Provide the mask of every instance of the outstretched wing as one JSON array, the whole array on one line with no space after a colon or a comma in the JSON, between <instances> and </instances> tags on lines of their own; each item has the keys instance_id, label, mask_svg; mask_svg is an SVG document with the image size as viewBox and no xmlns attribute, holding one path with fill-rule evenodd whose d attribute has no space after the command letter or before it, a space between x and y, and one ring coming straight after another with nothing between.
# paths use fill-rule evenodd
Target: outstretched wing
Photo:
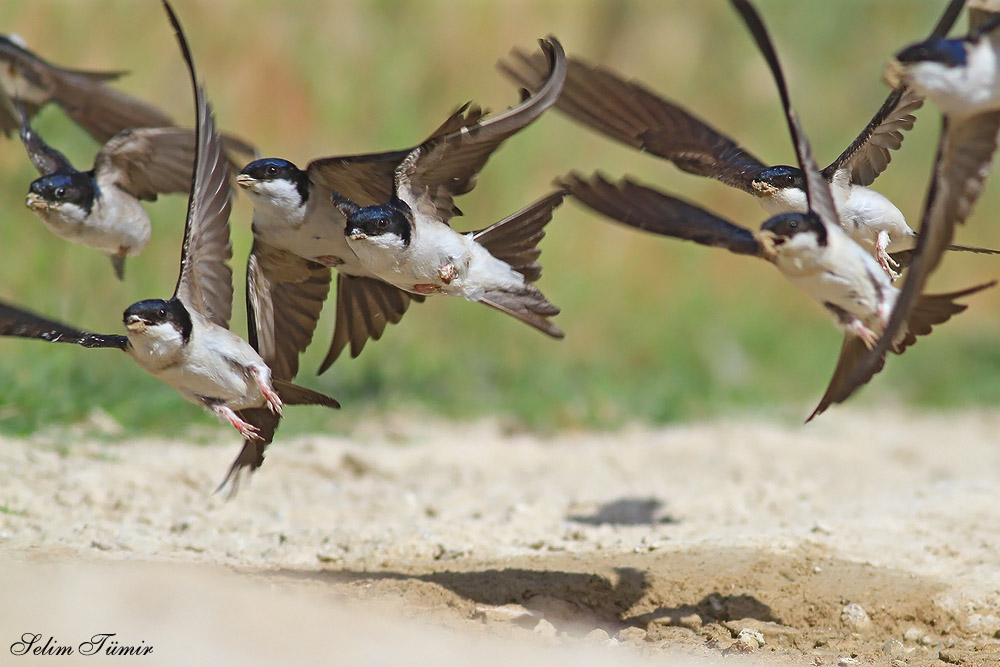
<instances>
[{"instance_id":1,"label":"outstretched wing","mask_svg":"<svg viewBox=\"0 0 1000 667\"><path fill-rule=\"evenodd\" d=\"M703 245L723 248L737 254L762 256L762 248L750 230L733 224L696 206L626 179L616 184L611 183L598 173L587 180L577 174L572 174L556 181L556 185L563 188L582 203L610 218L635 228L678 239L691 241Z\"/></svg>"},{"instance_id":2,"label":"outstretched wing","mask_svg":"<svg viewBox=\"0 0 1000 667\"><path fill-rule=\"evenodd\" d=\"M891 160L891 151L899 148L904 138L904 132L911 129L916 119L912 113L923 104L923 98L911 88L904 86L891 92L881 107L863 131L834 162L824 169L823 174L829 181L840 168L850 169L850 183L868 186L885 170ZM966 0L951 0L931 33L930 38L945 36L954 24Z\"/></svg>"},{"instance_id":3,"label":"outstretched wing","mask_svg":"<svg viewBox=\"0 0 1000 667\"><path fill-rule=\"evenodd\" d=\"M791 104L785 79L770 36L755 8L746 0L731 0L732 4L743 19L770 69L778 89L799 164L805 178L805 188L809 210L816 215L826 227L838 226L840 223L829 184L820 171L811 151L810 145L795 111Z\"/></svg>"},{"instance_id":4,"label":"outstretched wing","mask_svg":"<svg viewBox=\"0 0 1000 667\"><path fill-rule=\"evenodd\" d=\"M955 122L946 118L943 122L939 147L925 201L917 245L903 285L889 321L879 341L856 370L854 381L868 373L888 351L903 330L924 289L928 279L939 263L942 255L951 245L955 224L964 222L982 191L983 183L989 171L1000 128L1000 112L989 112Z\"/></svg>"},{"instance_id":5,"label":"outstretched wing","mask_svg":"<svg viewBox=\"0 0 1000 667\"><path fill-rule=\"evenodd\" d=\"M125 350L127 345L126 336L97 334L86 332L34 314L10 304L0 302L0 336L37 339L53 342L78 344L84 347L112 347Z\"/></svg>"},{"instance_id":6,"label":"outstretched wing","mask_svg":"<svg viewBox=\"0 0 1000 667\"><path fill-rule=\"evenodd\" d=\"M507 111L452 132L432 137L412 153L401 165L396 174L396 195L410 206L413 211L421 210L446 223L458 211L453 200L455 196L469 192L474 188L477 176L492 154L506 139L526 127L553 105L561 92L566 75L566 58L561 44L552 36L539 41L549 61L549 75L538 91Z\"/></svg>"},{"instance_id":7,"label":"outstretched wing","mask_svg":"<svg viewBox=\"0 0 1000 667\"><path fill-rule=\"evenodd\" d=\"M564 88L555 105L561 111L582 124L620 142L673 162L679 169L692 174L712 178L747 192L753 192L751 183L757 173L766 166L761 161L734 141L681 107L659 96L636 79L626 80L611 70L570 57ZM508 60L499 63L500 70L517 84L531 90L538 90L543 83L547 65L543 53L530 54L515 49Z\"/></svg>"},{"instance_id":8,"label":"outstretched wing","mask_svg":"<svg viewBox=\"0 0 1000 667\"><path fill-rule=\"evenodd\" d=\"M407 292L374 278L355 276L338 273L336 317L335 329L329 350L320 367L318 372L323 373L329 368L349 344L352 357L357 357L369 339L379 340L388 324L398 324L412 302L422 302L425 297Z\"/></svg>"},{"instance_id":9,"label":"outstretched wing","mask_svg":"<svg viewBox=\"0 0 1000 667\"><path fill-rule=\"evenodd\" d=\"M227 328L231 314L233 289L231 269L228 262L233 255L229 235L229 218L231 206L231 194L227 162L222 149L222 142L216 132L213 114L202 87L198 84L193 61L184 33L170 6L164 3L188 67L195 94L197 140L195 166L189 199L179 274L174 296L218 325Z\"/></svg>"},{"instance_id":10,"label":"outstretched wing","mask_svg":"<svg viewBox=\"0 0 1000 667\"><path fill-rule=\"evenodd\" d=\"M249 341L271 369L273 379L290 380L298 373L299 355L310 343L330 285L331 269L255 239L247 265L247 302Z\"/></svg>"}]
</instances>

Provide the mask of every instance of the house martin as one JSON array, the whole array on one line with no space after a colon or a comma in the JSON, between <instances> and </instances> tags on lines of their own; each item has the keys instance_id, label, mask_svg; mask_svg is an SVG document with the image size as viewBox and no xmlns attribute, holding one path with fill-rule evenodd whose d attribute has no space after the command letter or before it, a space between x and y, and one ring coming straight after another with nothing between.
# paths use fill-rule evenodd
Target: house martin
<instances>
[{"instance_id":1,"label":"house martin","mask_svg":"<svg viewBox=\"0 0 1000 667\"><path fill-rule=\"evenodd\" d=\"M797 116L790 103L783 75L768 34L752 6L744 0L732 0L764 55L778 86L803 179L802 184L808 211L780 214L767 220L757 234L684 201L627 180L615 185L599 175L587 180L575 174L556 182L585 205L611 218L637 228L706 245L725 248L735 253L760 257L773 263L786 278L817 301L846 335L830 386L807 422L819 414L832 402L831 391L844 392L843 384L885 327L899 292L873 256L860 245L842 228L829 182L817 166ZM899 354L915 342L916 336L929 334L933 325L942 323L967 307L953 301L986 288L993 283L949 294L922 296L890 350ZM844 398L881 369L880 365L867 378L850 388Z\"/></svg>"},{"instance_id":2,"label":"house martin","mask_svg":"<svg viewBox=\"0 0 1000 667\"><path fill-rule=\"evenodd\" d=\"M53 102L100 144L104 144L123 131L135 128L164 128L176 125L169 115L154 106L113 88L108 83L126 75L126 71L89 71L65 68L49 63L25 47L18 38L0 34L0 132L8 135L22 126L22 119L16 105L21 105L30 119L46 104ZM253 156L257 154L254 146L235 136L222 134L226 150L231 155ZM195 140L193 133L189 140L192 146Z\"/></svg>"},{"instance_id":3,"label":"house martin","mask_svg":"<svg viewBox=\"0 0 1000 667\"><path fill-rule=\"evenodd\" d=\"M712 178L753 195L768 215L807 210L801 169L785 165L768 166L729 137L674 103L664 99L636 80L627 80L608 69L570 57L565 87L555 106L575 120L618 141L673 162L681 171ZM891 161L891 151L898 149L915 120L913 112L923 104L922 96L912 89L902 88L891 93L870 122L844 152L822 172L832 188L844 228L876 258L891 278L899 277L895 270L910 257L907 252L915 248L917 237L892 201L868 187ZM501 70L518 85L533 89L538 85L540 59L516 49L509 60L500 63ZM964 0L951 0L932 34L945 34L957 18ZM954 245L949 249L994 254L1000 252L984 248Z\"/></svg>"},{"instance_id":4,"label":"house martin","mask_svg":"<svg viewBox=\"0 0 1000 667\"><path fill-rule=\"evenodd\" d=\"M1000 129L1000 101L984 105L978 95L985 90L985 77L976 71L983 67L993 72L1000 62L995 50L996 29L1000 24L1000 12L977 9L970 12L970 31L965 37L951 40L934 40L903 48L887 66L886 78L891 84L916 88L941 107L943 117L938 147L922 212L920 238L914 253L914 257L889 321L879 342L858 365L848 384L868 375L890 347L912 311L920 306L919 296L952 240L955 225L965 223L982 191L985 179L991 168ZM987 57L992 52L992 65ZM965 86L976 81L979 85Z\"/></svg>"},{"instance_id":5,"label":"house martin","mask_svg":"<svg viewBox=\"0 0 1000 667\"><path fill-rule=\"evenodd\" d=\"M396 169L410 156L421 155L416 177L430 198L421 206L434 208L440 223L462 213L451 199L474 189L478 173L503 141L533 121L556 101L565 77L565 55L556 38L541 41L547 64L540 87L510 110L489 118L480 107L468 104L457 109L419 146L396 151L312 160L304 171L285 159L267 158L248 163L236 179L254 204L254 244L248 268L248 306L251 323L251 341L256 340L262 349L273 350L283 368L298 369L297 357L311 339L331 279L330 268L337 269L336 323L332 342L318 372L323 373L349 344L352 358L358 356L369 338L379 340L388 323L398 323L412 301L422 301L426 293L408 290L378 274L360 259L346 233L345 215L332 199L332 195L359 207L384 204L394 197ZM544 207L555 207L551 198L522 214L535 221ZM503 229L507 230L527 219L516 215ZM540 326L545 315L524 315ZM518 304L497 301L496 307L518 308ZM500 238L497 231L485 238Z\"/></svg>"},{"instance_id":6,"label":"house martin","mask_svg":"<svg viewBox=\"0 0 1000 667\"><path fill-rule=\"evenodd\" d=\"M142 251L150 238L151 229L149 216L140 201L155 201L159 194L189 192L195 152L195 135L189 130L174 127L129 129L122 131L106 143L98 153L90 170L80 171L74 168L63 154L48 145L31 126L24 106L16 102L21 115L20 136L31 161L41 176L30 184L26 203L52 232L61 238L102 251L110 257L117 277L123 280L125 259Z\"/></svg>"},{"instance_id":7,"label":"house martin","mask_svg":"<svg viewBox=\"0 0 1000 667\"><path fill-rule=\"evenodd\" d=\"M222 484L232 481L234 493L242 470L253 471L262 464L264 448L272 439L284 404L317 404L339 408L335 399L276 378L263 358L252 346L228 329L232 305L232 272L228 262L232 254L228 222L231 206L228 166L210 106L198 81L190 52L180 24L167 0L162 0L189 70L195 97L197 139L178 280L172 298L141 300L123 311L126 336L94 334L48 320L8 304L0 304L0 335L73 343L90 348L120 348L142 368L179 391L184 398L211 411L238 430L246 442Z\"/></svg>"}]
</instances>

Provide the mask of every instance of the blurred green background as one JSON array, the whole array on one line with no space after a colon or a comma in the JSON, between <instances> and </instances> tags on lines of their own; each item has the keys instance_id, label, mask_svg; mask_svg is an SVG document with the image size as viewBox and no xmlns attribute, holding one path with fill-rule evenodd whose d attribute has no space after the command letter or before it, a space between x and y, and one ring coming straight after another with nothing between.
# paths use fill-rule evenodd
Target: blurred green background
<instances>
[{"instance_id":1,"label":"blurred green background","mask_svg":"<svg viewBox=\"0 0 1000 667\"><path fill-rule=\"evenodd\" d=\"M322 378L314 375L332 334L332 306L323 317L299 380L337 396L345 407L339 412L293 407L282 432L347 432L361 420L420 410L452 417L499 416L510 424L545 429L616 426L632 420L657 423L728 416L752 410L789 422L804 418L823 392L836 360L841 337L818 307L764 262L649 236L608 223L569 201L558 211L543 245L541 289L564 310L556 319L568 338L555 342L486 307L440 296L416 307L357 359L344 357ZM457 105L471 99L498 110L515 102L517 94L493 66L514 45L530 49L542 35L558 35L568 52L609 66L680 102L773 164L794 161L773 83L740 21L723 0L604 1L578 0L295 2L177 0L176 5L222 128L255 141L264 156L283 156L303 166L314 157L400 148L417 143ZM783 60L794 99L821 163L831 161L866 124L887 93L880 74L889 53L930 31L944 1L776 0L759 2ZM137 299L170 295L176 276L185 200L174 195L149 206L155 232L144 254L130 260L126 283L116 283L105 256L53 237L22 203L33 172L17 140L0 140L0 198L7 204L0 232L0 297L93 331L120 333L122 309ZM23 433L51 425L83 424L96 409L139 433L174 434L191 424L213 428L214 420L117 353L9 339L0 341L0 432ZM158 2L7 0L0 4L0 31L20 34L39 55L67 67L132 70L119 87L168 110L181 124L192 124L191 92L175 42ZM483 171L478 189L458 202L467 215L455 223L462 229L482 228L546 192L553 178L572 169L632 175L756 228L766 217L748 195L696 177L585 131L554 111L504 145ZM1000 292L973 297L970 310L897 359L847 406L835 408L814 427L846 411L898 404L944 408L996 404L1000 396ZM928 106L878 186L913 222L918 216L939 127L939 114ZM37 117L35 128L80 167L90 166L97 146L53 106ZM998 258L951 254L931 283L934 290L956 289L1000 275ZM232 220L237 288L235 331L245 334L242 276L249 245L250 204L240 196ZM992 182L958 242L1000 247L1000 226L992 219L1000 194Z\"/></svg>"}]
</instances>

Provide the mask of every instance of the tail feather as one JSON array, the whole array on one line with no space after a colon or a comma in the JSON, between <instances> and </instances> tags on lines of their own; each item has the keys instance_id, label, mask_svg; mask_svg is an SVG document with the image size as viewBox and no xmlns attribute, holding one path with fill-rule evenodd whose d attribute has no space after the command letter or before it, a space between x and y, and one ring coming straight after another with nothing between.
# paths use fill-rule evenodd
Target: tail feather
<instances>
[{"instance_id":1,"label":"tail feather","mask_svg":"<svg viewBox=\"0 0 1000 667\"><path fill-rule=\"evenodd\" d=\"M954 302L958 299L976 293L996 285L996 281L993 281L962 290L943 294L924 295L919 298L913 308L907 321L906 329L894 343L892 349L894 353L900 354L908 347L916 342L916 337L931 333L933 326L947 321L953 316L966 310L968 305Z\"/></svg>"},{"instance_id":2,"label":"tail feather","mask_svg":"<svg viewBox=\"0 0 1000 667\"><path fill-rule=\"evenodd\" d=\"M338 409L341 407L337 400L319 392L294 384L290 382L272 378L272 384L275 390L279 395L283 403L290 405L318 405Z\"/></svg>"},{"instance_id":3,"label":"tail feather","mask_svg":"<svg viewBox=\"0 0 1000 667\"><path fill-rule=\"evenodd\" d=\"M947 246L947 250L952 251L967 252L981 254L995 255L1000 254L1000 250L996 249L991 249L983 247L954 244Z\"/></svg>"},{"instance_id":4,"label":"tail feather","mask_svg":"<svg viewBox=\"0 0 1000 667\"><path fill-rule=\"evenodd\" d=\"M538 244L545 235L544 227L551 219L553 210L560 205L565 195L564 191L556 191L530 204L521 210L485 229L474 232L473 239L485 248L495 257L507 263L515 270L522 274L527 282L535 282L541 277L542 267L537 261L540 254Z\"/></svg>"},{"instance_id":5,"label":"tail feather","mask_svg":"<svg viewBox=\"0 0 1000 667\"><path fill-rule=\"evenodd\" d=\"M547 300L540 290L532 285L525 285L523 292L517 293L494 291L489 291L480 301L486 305L508 314L542 332L554 338L561 339L566 335L546 318L559 314L560 309Z\"/></svg>"}]
</instances>

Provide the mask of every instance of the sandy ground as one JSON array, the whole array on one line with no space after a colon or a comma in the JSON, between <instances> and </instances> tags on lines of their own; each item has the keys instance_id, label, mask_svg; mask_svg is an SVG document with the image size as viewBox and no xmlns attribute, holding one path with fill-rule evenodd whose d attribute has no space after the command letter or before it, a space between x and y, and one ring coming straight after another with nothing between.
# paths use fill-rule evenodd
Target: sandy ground
<instances>
[{"instance_id":1,"label":"sandy ground","mask_svg":"<svg viewBox=\"0 0 1000 667\"><path fill-rule=\"evenodd\" d=\"M227 431L219 431L216 445L147 441L83 443L66 433L0 442L0 664L104 664L81 653L97 633L117 633L102 646L154 647L149 655L114 660L134 664L382 664L767 665L997 665L1000 653L1000 412L932 416L840 410L805 428L742 420L653 429L635 427L611 434L569 433L548 437L506 430L493 423L446 423L403 417L360 429L349 438L309 437L277 442L260 473L231 501L212 493L239 446ZM43 648L73 648L74 656L12 656L24 647Z\"/></svg>"}]
</instances>

